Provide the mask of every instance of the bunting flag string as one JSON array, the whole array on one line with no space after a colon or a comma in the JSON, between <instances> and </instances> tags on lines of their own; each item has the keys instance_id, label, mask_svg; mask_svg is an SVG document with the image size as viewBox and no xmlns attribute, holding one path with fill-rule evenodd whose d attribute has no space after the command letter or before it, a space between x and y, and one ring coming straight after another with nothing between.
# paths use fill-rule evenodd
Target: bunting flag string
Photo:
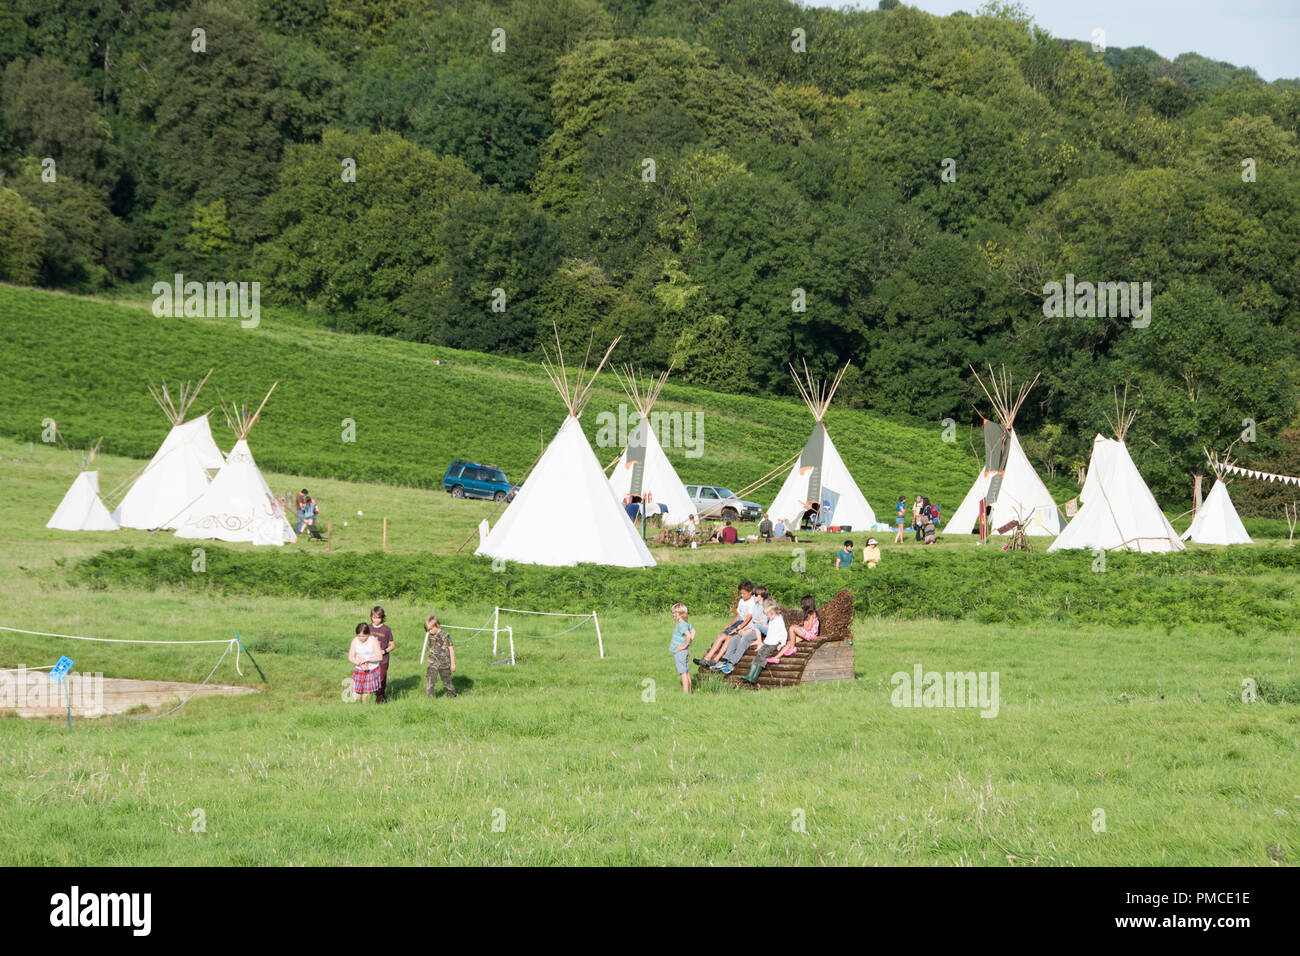
<instances>
[{"instance_id":1,"label":"bunting flag string","mask_svg":"<svg viewBox=\"0 0 1300 956\"><path fill-rule=\"evenodd\" d=\"M1249 469L1234 465L1225 465L1224 470L1229 473L1271 482L1275 481L1290 484L1300 485L1300 477L1284 475Z\"/></svg>"}]
</instances>

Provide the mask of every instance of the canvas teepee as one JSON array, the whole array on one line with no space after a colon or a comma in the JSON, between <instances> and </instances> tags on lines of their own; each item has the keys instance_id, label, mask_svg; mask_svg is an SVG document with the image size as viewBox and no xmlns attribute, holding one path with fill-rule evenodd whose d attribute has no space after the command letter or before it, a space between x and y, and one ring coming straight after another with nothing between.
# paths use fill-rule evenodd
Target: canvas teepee
<instances>
[{"instance_id":1,"label":"canvas teepee","mask_svg":"<svg viewBox=\"0 0 1300 956\"><path fill-rule=\"evenodd\" d=\"M820 527L845 526L858 530L872 529L876 524L876 516L839 455L823 423L827 409L849 366L845 365L829 384L814 381L804 361L802 381L792 364L790 370L797 386L815 421L811 435L768 511L772 521L782 521L790 529L799 528L804 515L813 512Z\"/></svg>"},{"instance_id":2,"label":"canvas teepee","mask_svg":"<svg viewBox=\"0 0 1300 956\"><path fill-rule=\"evenodd\" d=\"M212 436L207 413L186 423L185 416L211 374L211 370L195 386L187 382L181 386L178 399L174 401L164 381L160 389L149 385L151 394L173 426L161 446L133 484L114 512L114 517L123 527L147 529L171 529L182 512L201 497L209 485L208 470L221 469L224 459Z\"/></svg>"},{"instance_id":3,"label":"canvas teepee","mask_svg":"<svg viewBox=\"0 0 1300 956\"><path fill-rule=\"evenodd\" d=\"M670 373L671 368L655 380L642 379L629 364L621 373L615 370L615 374L640 418L609 480L611 488L620 502L644 503L649 514L661 513L664 527L675 527L685 521L695 510L693 503L664 452L650 423L650 413Z\"/></svg>"},{"instance_id":4,"label":"canvas teepee","mask_svg":"<svg viewBox=\"0 0 1300 956\"><path fill-rule=\"evenodd\" d=\"M1072 549L1124 550L1152 553L1186 550L1184 545L1159 507L1132 460L1124 441L1136 412L1126 412L1117 394L1115 420L1109 421L1116 434L1115 440L1096 435L1084 486L1080 494L1082 507L1048 551Z\"/></svg>"},{"instance_id":5,"label":"canvas teepee","mask_svg":"<svg viewBox=\"0 0 1300 956\"><path fill-rule=\"evenodd\" d=\"M297 540L280 504L271 492L259 470L248 446L247 437L274 389L274 384L256 412L249 415L246 407L223 408L229 425L235 432L237 441L221 468L204 493L175 520L176 536L183 538L212 538L228 541L241 541L278 546Z\"/></svg>"},{"instance_id":6,"label":"canvas teepee","mask_svg":"<svg viewBox=\"0 0 1300 956\"><path fill-rule=\"evenodd\" d=\"M98 452L99 441L86 454L76 478L46 525L48 529L74 531L118 531L120 527L99 498L98 470L88 470Z\"/></svg>"},{"instance_id":7,"label":"canvas teepee","mask_svg":"<svg viewBox=\"0 0 1300 956\"><path fill-rule=\"evenodd\" d=\"M1190 527L1181 539L1204 544L1225 545L1253 543L1240 519L1230 498L1224 478L1227 468L1231 463L1226 457L1222 459L1207 450L1207 459L1216 479L1212 489L1199 508Z\"/></svg>"},{"instance_id":8,"label":"canvas teepee","mask_svg":"<svg viewBox=\"0 0 1300 956\"><path fill-rule=\"evenodd\" d=\"M1023 402L1038 380L1038 376L1013 393L1013 385L1004 365L999 375L990 364L988 383L984 382L973 368L971 370L997 416L997 421L984 420L985 463L982 471L944 529L951 533L970 534L978 531L981 501L992 508L988 527L991 533L1013 521L1025 523L1025 533L1032 535L1059 535L1065 523L1050 494L1025 454L1014 429L1014 421Z\"/></svg>"},{"instance_id":9,"label":"canvas teepee","mask_svg":"<svg viewBox=\"0 0 1300 956\"><path fill-rule=\"evenodd\" d=\"M482 538L476 554L518 563L560 566L588 563L627 567L650 567L656 563L612 488L578 421L595 379L617 342L612 343L593 374L586 376L586 363L571 380L556 333L556 358L547 355L543 365L565 404L568 414L558 432L494 527Z\"/></svg>"}]
</instances>

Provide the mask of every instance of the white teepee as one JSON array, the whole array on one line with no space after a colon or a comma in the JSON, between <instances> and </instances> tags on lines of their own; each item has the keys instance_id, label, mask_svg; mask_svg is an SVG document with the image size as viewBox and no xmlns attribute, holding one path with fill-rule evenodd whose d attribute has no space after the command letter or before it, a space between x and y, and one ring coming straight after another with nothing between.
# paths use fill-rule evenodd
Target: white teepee
<instances>
[{"instance_id":1,"label":"white teepee","mask_svg":"<svg viewBox=\"0 0 1300 956\"><path fill-rule=\"evenodd\" d=\"M649 514L661 513L664 527L675 527L685 521L695 510L694 504L664 452L650 423L650 413L666 381L671 368L654 381L641 381L632 366L627 366L622 374L615 372L629 399L641 417L608 481L620 503L645 502ZM662 511L654 506L663 506L667 511Z\"/></svg>"},{"instance_id":2,"label":"white teepee","mask_svg":"<svg viewBox=\"0 0 1300 956\"><path fill-rule=\"evenodd\" d=\"M98 453L99 442L95 443L80 463L79 473L46 525L48 529L74 531L119 531L119 525L104 505L99 496L98 470L87 470Z\"/></svg>"},{"instance_id":3,"label":"white teepee","mask_svg":"<svg viewBox=\"0 0 1300 956\"><path fill-rule=\"evenodd\" d=\"M1080 495L1082 507L1063 532L1049 548L1049 552L1070 549L1125 550L1152 553L1186 550L1139 473L1123 441L1134 414L1125 414L1117 399L1117 417L1113 423L1118 441L1096 435L1085 483Z\"/></svg>"},{"instance_id":4,"label":"white teepee","mask_svg":"<svg viewBox=\"0 0 1300 956\"><path fill-rule=\"evenodd\" d=\"M805 361L803 382L791 364L790 369L800 392L815 420L812 434L768 510L771 520L783 522L788 528L797 529L808 512L817 513L819 526L847 526L859 531L871 529L877 524L876 516L839 455L823 423L824 415L849 365L844 366L829 385L813 381Z\"/></svg>"},{"instance_id":5,"label":"white teepee","mask_svg":"<svg viewBox=\"0 0 1300 956\"><path fill-rule=\"evenodd\" d=\"M209 484L208 470L221 469L224 459L213 438L207 414L186 422L183 418L212 371L193 388L187 382L181 389L179 402L173 402L164 382L160 391L150 386L151 393L173 426L161 446L133 484L114 512L114 517L123 527L147 529L173 529L177 518L203 495Z\"/></svg>"},{"instance_id":6,"label":"white teepee","mask_svg":"<svg viewBox=\"0 0 1300 956\"><path fill-rule=\"evenodd\" d=\"M278 546L296 541L296 537L279 502L271 492L258 468L247 443L247 436L266 402L265 398L257 412L249 416L245 407L226 411L227 419L236 433L237 441L218 473L206 490L175 522L177 538L209 538ZM266 399L274 390L274 384Z\"/></svg>"},{"instance_id":7,"label":"white teepee","mask_svg":"<svg viewBox=\"0 0 1300 956\"><path fill-rule=\"evenodd\" d=\"M116 531L120 527L99 498L98 471L90 470L79 473L46 526L50 529L74 531Z\"/></svg>"},{"instance_id":8,"label":"white teepee","mask_svg":"<svg viewBox=\"0 0 1300 956\"><path fill-rule=\"evenodd\" d=\"M1223 476L1228 460L1221 460L1207 451L1207 458L1216 476L1215 483L1197 511L1192 523L1181 539L1204 544L1225 545L1253 543L1237 513L1230 498Z\"/></svg>"},{"instance_id":9,"label":"white teepee","mask_svg":"<svg viewBox=\"0 0 1300 956\"><path fill-rule=\"evenodd\" d=\"M969 491L946 525L945 532L969 534L978 532L981 500L993 505L988 527L991 533L1013 521L1026 522L1025 533L1032 535L1059 535L1065 524L1053 499L1026 456L1014 429L1014 422L1020 407L1038 378L1020 388L1018 394L1012 396L1012 384L1004 366L1000 377L990 366L987 386L975 372L975 378L997 414L998 422L984 421L985 465Z\"/></svg>"},{"instance_id":10,"label":"white teepee","mask_svg":"<svg viewBox=\"0 0 1300 956\"><path fill-rule=\"evenodd\" d=\"M656 563L604 474L578 420L593 383L617 341L611 344L596 371L587 379L584 366L570 383L557 334L557 357L553 363L548 356L544 366L564 400L569 413L558 432L494 527L483 537L475 554L527 564L566 566L584 563L629 567L650 567Z\"/></svg>"}]
</instances>

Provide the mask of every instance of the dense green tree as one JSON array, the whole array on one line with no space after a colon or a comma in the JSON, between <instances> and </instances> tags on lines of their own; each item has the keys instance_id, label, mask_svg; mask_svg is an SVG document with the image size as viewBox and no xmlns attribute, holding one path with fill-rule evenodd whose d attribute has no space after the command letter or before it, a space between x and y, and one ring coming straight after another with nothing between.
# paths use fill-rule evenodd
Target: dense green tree
<instances>
[{"instance_id":1,"label":"dense green tree","mask_svg":"<svg viewBox=\"0 0 1300 956\"><path fill-rule=\"evenodd\" d=\"M149 126L151 151L141 181L140 199L159 234L156 241L164 255L177 265L185 264L184 237L191 221L192 203L207 204L222 198L226 202L233 238L244 249L265 232L258 210L274 185L284 143L281 132L287 120L285 98L277 87L276 67L252 20L226 6L198 0L183 13L176 15L160 38L146 89L141 90L140 120ZM194 29L204 29L204 51L197 50Z\"/></svg>"},{"instance_id":2,"label":"dense green tree","mask_svg":"<svg viewBox=\"0 0 1300 956\"><path fill-rule=\"evenodd\" d=\"M57 175L108 188L113 184L117 160L109 126L89 88L74 77L64 64L35 57L31 60L14 60L4 69L2 93L5 121L16 146L28 155L55 160Z\"/></svg>"},{"instance_id":3,"label":"dense green tree","mask_svg":"<svg viewBox=\"0 0 1300 956\"><path fill-rule=\"evenodd\" d=\"M449 210L461 194L478 188L478 178L457 158L438 156L393 134L351 134L327 130L320 143L291 147L265 211L272 238L259 250L271 294L304 301L341 329L424 337L429 316L420 310L419 291L423 282L427 306L432 273L448 252L442 242ZM347 181L350 160L355 162L355 181Z\"/></svg>"},{"instance_id":4,"label":"dense green tree","mask_svg":"<svg viewBox=\"0 0 1300 956\"><path fill-rule=\"evenodd\" d=\"M565 209L583 193L584 150L602 128L602 123L617 112L643 112L648 104L662 104L657 108L666 113L684 112L698 126L707 142L725 143L765 137L794 143L807 137L797 117L782 108L764 88L721 65L709 51L674 40L631 40L590 42L562 62L552 92L554 131L547 141L536 183L537 196L546 208Z\"/></svg>"},{"instance_id":5,"label":"dense green tree","mask_svg":"<svg viewBox=\"0 0 1300 956\"><path fill-rule=\"evenodd\" d=\"M464 191L453 198L438 228L434 244L442 256L429 269L411 296L411 311L424 340L461 348L519 354L532 351L537 327L546 320L538 293L558 263L561 251L558 230L523 198L496 190Z\"/></svg>"},{"instance_id":6,"label":"dense green tree","mask_svg":"<svg viewBox=\"0 0 1300 956\"><path fill-rule=\"evenodd\" d=\"M30 284L36 281L41 266L44 235L44 224L40 213L20 195L12 189L0 185L0 280L20 284Z\"/></svg>"}]
</instances>

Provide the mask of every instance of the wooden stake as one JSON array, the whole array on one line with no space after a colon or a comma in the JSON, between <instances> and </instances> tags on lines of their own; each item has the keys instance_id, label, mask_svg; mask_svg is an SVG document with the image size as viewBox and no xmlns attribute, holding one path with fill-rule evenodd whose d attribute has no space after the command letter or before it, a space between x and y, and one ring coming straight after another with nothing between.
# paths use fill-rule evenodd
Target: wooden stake
<instances>
[{"instance_id":1,"label":"wooden stake","mask_svg":"<svg viewBox=\"0 0 1300 956\"><path fill-rule=\"evenodd\" d=\"M332 537L332 519L327 520L327 553L331 553Z\"/></svg>"},{"instance_id":2,"label":"wooden stake","mask_svg":"<svg viewBox=\"0 0 1300 956\"><path fill-rule=\"evenodd\" d=\"M382 550L386 553L387 547L387 518L385 517L381 520L383 521L382 542Z\"/></svg>"}]
</instances>

